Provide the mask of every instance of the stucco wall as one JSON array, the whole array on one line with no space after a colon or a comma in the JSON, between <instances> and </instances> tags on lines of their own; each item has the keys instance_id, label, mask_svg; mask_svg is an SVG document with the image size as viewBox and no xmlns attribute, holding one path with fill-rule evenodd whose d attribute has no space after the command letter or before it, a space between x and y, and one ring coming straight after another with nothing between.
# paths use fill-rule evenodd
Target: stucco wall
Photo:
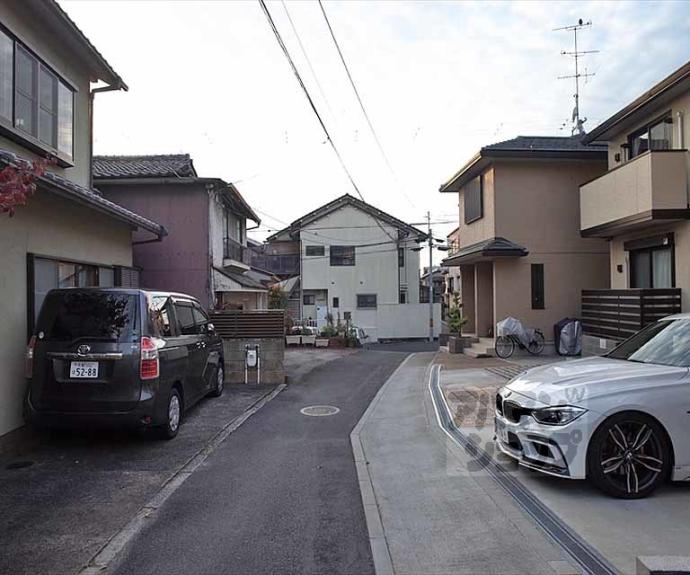
<instances>
[{"instance_id":1,"label":"stucco wall","mask_svg":"<svg viewBox=\"0 0 690 575\"><path fill-rule=\"evenodd\" d=\"M109 199L135 212L161 224L167 229L168 235L160 242L134 245L134 264L142 267L141 287L182 292L195 296L206 308L213 305L213 295L210 290L209 243L208 237L209 221L208 196L202 183L191 185L165 185L151 184L145 185L107 184L96 181L96 187Z\"/></svg>"},{"instance_id":2,"label":"stucco wall","mask_svg":"<svg viewBox=\"0 0 690 575\"><path fill-rule=\"evenodd\" d=\"M21 406L25 391L24 370L24 354L27 337L27 253L105 265L132 266L131 230L128 226L82 206L43 192L38 192L30 201L28 205L19 209L14 217L0 216L0 252L2 256L2 272L0 276L0 293L3 299L0 312L0 435L22 425Z\"/></svg>"},{"instance_id":3,"label":"stucco wall","mask_svg":"<svg viewBox=\"0 0 690 575\"><path fill-rule=\"evenodd\" d=\"M376 325L376 310L357 310L357 294L377 294L377 305L398 304L399 286L407 286L409 303L419 303L419 253L410 250L418 245L412 240L402 241L400 246L406 248L404 269L399 269L397 247L394 241L376 224L376 220L368 214L348 205L304 228L301 233L302 253L302 290L328 290L328 305L331 306L333 297L339 297L339 310L342 318L346 311L351 312L353 321L357 326L372 328ZM356 247L356 266L330 266L329 245L352 245L359 246L363 244L378 244L365 247ZM306 256L306 245L326 245L324 256ZM397 229L382 222L383 227L393 238L397 238Z\"/></svg>"},{"instance_id":4,"label":"stucco wall","mask_svg":"<svg viewBox=\"0 0 690 575\"><path fill-rule=\"evenodd\" d=\"M74 95L74 120L73 137L74 149L73 158L75 166L71 168L50 168L65 177L84 186L88 185L89 179L90 134L89 115L89 78L88 69L57 35L54 30L38 19L20 1L0 2L0 21L26 45L51 66L66 80L76 86L77 90ZM0 135L0 148L8 150L30 159L37 156L20 145Z\"/></svg>"},{"instance_id":5,"label":"stucco wall","mask_svg":"<svg viewBox=\"0 0 690 575\"><path fill-rule=\"evenodd\" d=\"M494 188L495 178L494 170L491 166L483 174L484 179L483 190L483 217L468 224L465 224L465 206L464 187L459 190L459 239L458 243L460 248L468 246L496 236L495 207L495 192Z\"/></svg>"}]
</instances>

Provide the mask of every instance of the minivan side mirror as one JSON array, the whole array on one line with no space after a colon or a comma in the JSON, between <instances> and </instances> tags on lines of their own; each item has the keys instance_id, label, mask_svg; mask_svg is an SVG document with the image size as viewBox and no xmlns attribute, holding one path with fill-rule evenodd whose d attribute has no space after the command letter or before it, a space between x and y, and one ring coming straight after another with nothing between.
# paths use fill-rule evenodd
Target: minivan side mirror
<instances>
[{"instance_id":1,"label":"minivan side mirror","mask_svg":"<svg viewBox=\"0 0 690 575\"><path fill-rule=\"evenodd\" d=\"M216 333L215 332L215 327L212 323L208 323L206 327L207 331L207 333L212 334Z\"/></svg>"}]
</instances>

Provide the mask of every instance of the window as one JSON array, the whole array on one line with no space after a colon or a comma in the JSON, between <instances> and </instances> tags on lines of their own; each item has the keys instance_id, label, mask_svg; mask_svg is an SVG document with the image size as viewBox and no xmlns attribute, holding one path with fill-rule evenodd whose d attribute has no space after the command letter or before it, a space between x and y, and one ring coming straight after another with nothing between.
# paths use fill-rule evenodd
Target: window
<instances>
[{"instance_id":1,"label":"window","mask_svg":"<svg viewBox=\"0 0 690 575\"><path fill-rule=\"evenodd\" d=\"M330 266L355 266L355 246L330 246Z\"/></svg>"},{"instance_id":2,"label":"window","mask_svg":"<svg viewBox=\"0 0 690 575\"><path fill-rule=\"evenodd\" d=\"M181 335L196 335L197 332L191 303L187 303L175 302L174 306L176 318L177 320L178 330Z\"/></svg>"},{"instance_id":3,"label":"window","mask_svg":"<svg viewBox=\"0 0 690 575\"><path fill-rule=\"evenodd\" d=\"M454 293L454 279L453 277L449 277L448 280L448 293Z\"/></svg>"},{"instance_id":4,"label":"window","mask_svg":"<svg viewBox=\"0 0 690 575\"><path fill-rule=\"evenodd\" d=\"M407 294L406 290L400 290L399 293L399 304L403 304L407 303Z\"/></svg>"},{"instance_id":5,"label":"window","mask_svg":"<svg viewBox=\"0 0 690 575\"><path fill-rule=\"evenodd\" d=\"M532 309L545 309L544 279L544 264L531 264L531 304Z\"/></svg>"},{"instance_id":6,"label":"window","mask_svg":"<svg viewBox=\"0 0 690 575\"><path fill-rule=\"evenodd\" d=\"M351 316L351 312L349 311L345 311L343 317L345 321L349 321L352 319Z\"/></svg>"},{"instance_id":7,"label":"window","mask_svg":"<svg viewBox=\"0 0 690 575\"><path fill-rule=\"evenodd\" d=\"M673 249L670 245L662 247L652 247L644 249L635 250L630 252L630 282L631 288L669 288L674 287L674 272Z\"/></svg>"},{"instance_id":8,"label":"window","mask_svg":"<svg viewBox=\"0 0 690 575\"><path fill-rule=\"evenodd\" d=\"M209 322L209 319L206 313L201 308L198 304L194 304L193 309L193 313L198 333L203 334L207 333L207 326Z\"/></svg>"},{"instance_id":9,"label":"window","mask_svg":"<svg viewBox=\"0 0 690 575\"><path fill-rule=\"evenodd\" d=\"M483 217L483 175L480 175L465 186L464 195L464 219L466 225Z\"/></svg>"},{"instance_id":10,"label":"window","mask_svg":"<svg viewBox=\"0 0 690 575\"><path fill-rule=\"evenodd\" d=\"M629 160L649 150L662 150L671 149L672 135L672 118L669 116L648 125L628 136Z\"/></svg>"},{"instance_id":11,"label":"window","mask_svg":"<svg viewBox=\"0 0 690 575\"><path fill-rule=\"evenodd\" d=\"M398 267L401 268L405 266L405 249L399 246L398 251Z\"/></svg>"},{"instance_id":12,"label":"window","mask_svg":"<svg viewBox=\"0 0 690 575\"><path fill-rule=\"evenodd\" d=\"M306 256L324 256L325 252L325 247L321 245L306 245Z\"/></svg>"},{"instance_id":13,"label":"window","mask_svg":"<svg viewBox=\"0 0 690 575\"><path fill-rule=\"evenodd\" d=\"M332 307L335 308L339 308L339 297L333 297L332 302Z\"/></svg>"},{"instance_id":14,"label":"window","mask_svg":"<svg viewBox=\"0 0 690 575\"><path fill-rule=\"evenodd\" d=\"M9 35L0 30L0 116L20 132L27 134L51 150L71 159L73 152L73 90L48 67L27 49Z\"/></svg>"},{"instance_id":15,"label":"window","mask_svg":"<svg viewBox=\"0 0 690 575\"><path fill-rule=\"evenodd\" d=\"M169 296L158 296L153 298L150 311L151 315L151 320L155 327L158 334L164 337L170 337L175 336L174 325L171 321L172 313L172 302Z\"/></svg>"},{"instance_id":16,"label":"window","mask_svg":"<svg viewBox=\"0 0 690 575\"><path fill-rule=\"evenodd\" d=\"M377 306L377 294L357 294L357 309L375 309Z\"/></svg>"},{"instance_id":17,"label":"window","mask_svg":"<svg viewBox=\"0 0 690 575\"><path fill-rule=\"evenodd\" d=\"M303 305L315 305L315 295L313 294L303 294Z\"/></svg>"}]
</instances>

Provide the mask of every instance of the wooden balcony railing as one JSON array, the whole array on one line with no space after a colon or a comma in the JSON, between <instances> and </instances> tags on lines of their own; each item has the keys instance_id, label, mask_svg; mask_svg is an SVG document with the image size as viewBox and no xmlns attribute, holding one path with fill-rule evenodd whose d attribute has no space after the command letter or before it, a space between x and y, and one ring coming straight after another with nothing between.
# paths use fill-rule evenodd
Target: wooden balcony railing
<instances>
[{"instance_id":1,"label":"wooden balcony railing","mask_svg":"<svg viewBox=\"0 0 690 575\"><path fill-rule=\"evenodd\" d=\"M582 290L582 324L584 334L588 335L621 340L627 338L647 325L667 316L681 311L681 288L670 288L666 289L630 289Z\"/></svg>"}]
</instances>

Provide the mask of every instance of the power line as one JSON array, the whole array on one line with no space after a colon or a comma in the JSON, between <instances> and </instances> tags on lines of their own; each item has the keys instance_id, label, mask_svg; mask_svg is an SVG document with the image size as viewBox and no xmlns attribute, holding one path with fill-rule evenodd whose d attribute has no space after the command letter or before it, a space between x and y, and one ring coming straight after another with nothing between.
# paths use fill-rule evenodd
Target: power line
<instances>
[{"instance_id":1,"label":"power line","mask_svg":"<svg viewBox=\"0 0 690 575\"><path fill-rule=\"evenodd\" d=\"M388 168L396 183L400 183L397 175L391 164L387 155L384 150L377 133L369 116L364 105L361 97L345 60L342 52L324 8L322 1L318 0L320 8L334 44L336 48L348 78L369 128L380 152ZM401 187L403 194L409 203L414 207L417 207L407 195L403 188Z\"/></svg>"},{"instance_id":2,"label":"power line","mask_svg":"<svg viewBox=\"0 0 690 575\"><path fill-rule=\"evenodd\" d=\"M333 119L335 119L335 115L325 94L314 68L298 33L295 25L291 17L285 0L281 0L284 9L288 20L295 36L303 56L305 59L317 86L322 97Z\"/></svg>"}]
</instances>

